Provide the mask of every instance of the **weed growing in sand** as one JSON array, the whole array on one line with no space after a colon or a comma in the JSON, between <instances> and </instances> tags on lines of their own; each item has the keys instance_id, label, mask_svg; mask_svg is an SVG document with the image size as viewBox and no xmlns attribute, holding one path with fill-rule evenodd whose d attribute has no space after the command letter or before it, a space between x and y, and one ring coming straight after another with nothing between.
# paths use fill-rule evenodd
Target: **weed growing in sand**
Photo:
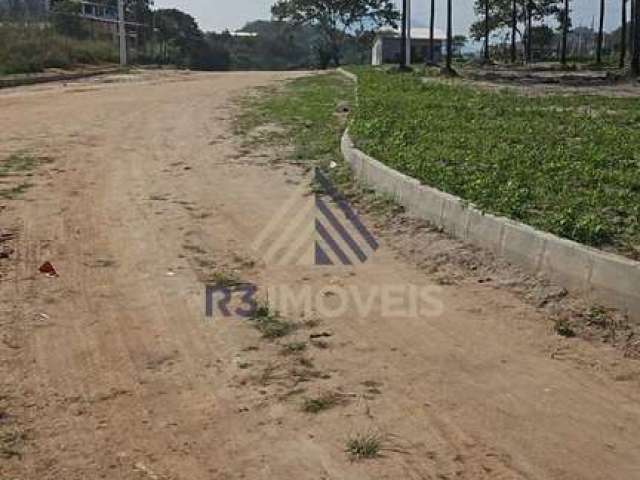
<instances>
[{"instance_id":1,"label":"weed growing in sand","mask_svg":"<svg viewBox=\"0 0 640 480\"><path fill-rule=\"evenodd\" d=\"M251 321L255 327L257 329L261 332L264 338L271 339L280 338L290 334L296 329L296 325L292 322L282 319L277 311L272 311L267 302L259 304L250 318Z\"/></svg>"},{"instance_id":2,"label":"weed growing in sand","mask_svg":"<svg viewBox=\"0 0 640 480\"><path fill-rule=\"evenodd\" d=\"M363 433L359 433L354 435L347 440L346 451L353 460L369 459L378 457L382 448L383 438L379 433L373 432L367 432Z\"/></svg>"},{"instance_id":3,"label":"weed growing in sand","mask_svg":"<svg viewBox=\"0 0 640 480\"><path fill-rule=\"evenodd\" d=\"M309 398L305 399L302 408L303 412L316 414L323 411L327 410L337 405L341 402L342 398L337 394L333 392L326 392L318 397L314 398Z\"/></svg>"}]
</instances>

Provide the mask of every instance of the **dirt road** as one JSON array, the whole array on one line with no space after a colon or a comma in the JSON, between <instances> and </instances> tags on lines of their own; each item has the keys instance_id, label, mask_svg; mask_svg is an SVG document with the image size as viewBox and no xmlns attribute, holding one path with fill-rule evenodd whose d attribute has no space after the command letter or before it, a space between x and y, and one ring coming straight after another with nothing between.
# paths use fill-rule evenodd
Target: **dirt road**
<instances>
[{"instance_id":1,"label":"dirt road","mask_svg":"<svg viewBox=\"0 0 640 480\"><path fill-rule=\"evenodd\" d=\"M233 98L253 87L268 85L299 74L269 73L190 74L159 73L5 91L0 94L0 160L18 152L44 159L27 182L33 185L16 198L0 200L0 233L14 233L4 242L16 251L0 263L0 478L26 480L65 479L292 479L640 479L640 390L638 362L623 358L617 351L555 336L542 314L504 290L471 283L437 287L441 315L388 316L377 310L360 316L352 307L336 316L308 323L285 339L266 341L243 319L204 316L204 279L226 270L263 288L278 284L308 285L316 292L328 285L370 288L372 284L433 286L433 280L387 246L394 240L386 235L372 260L355 268L268 268L251 246L267 223L307 180L301 168L267 163L268 158L243 150L232 132ZM353 462L345 452L346 443L360 433L374 433L383 439L380 458ZM333 393L334 407L315 414L303 411L304 400ZM292 341L307 342L303 354L284 355L281 349ZM49 277L37 271L43 261L52 261L60 276ZM295 310L284 313L297 322Z\"/></svg>"}]
</instances>

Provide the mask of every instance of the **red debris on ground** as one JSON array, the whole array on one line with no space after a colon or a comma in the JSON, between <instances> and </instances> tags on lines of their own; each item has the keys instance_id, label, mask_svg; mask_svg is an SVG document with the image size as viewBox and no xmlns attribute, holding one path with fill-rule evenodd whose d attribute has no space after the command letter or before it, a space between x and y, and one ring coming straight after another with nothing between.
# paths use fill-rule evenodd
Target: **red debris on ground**
<instances>
[{"instance_id":1,"label":"red debris on ground","mask_svg":"<svg viewBox=\"0 0 640 480\"><path fill-rule=\"evenodd\" d=\"M58 274L56 270L52 264L48 261L44 262L39 268L39 271L46 274L50 276L58 276Z\"/></svg>"}]
</instances>

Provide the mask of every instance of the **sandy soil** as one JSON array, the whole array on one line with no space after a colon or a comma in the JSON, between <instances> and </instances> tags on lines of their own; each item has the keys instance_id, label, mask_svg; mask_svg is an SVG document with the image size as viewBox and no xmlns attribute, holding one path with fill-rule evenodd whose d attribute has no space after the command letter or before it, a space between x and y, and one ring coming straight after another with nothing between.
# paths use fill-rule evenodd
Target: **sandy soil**
<instances>
[{"instance_id":1,"label":"sandy soil","mask_svg":"<svg viewBox=\"0 0 640 480\"><path fill-rule=\"evenodd\" d=\"M511 292L470 278L449 282L426 272L417 248L407 237L447 243L447 239L391 232L367 215L364 219L379 236L382 246L368 262L356 267L267 267L251 245L268 222L293 195L299 195L301 206L307 197L299 188L309 181L301 169L243 149L232 133L233 98L253 87L268 85L302 73L155 74L8 90L0 94L0 159L19 151L50 158L28 181L34 185L20 198L0 200L0 239L13 253L0 264L0 479L315 479L640 479L640 387L638 364L615 349L554 335L545 315ZM261 288L283 284L309 285L316 292L331 286L414 285L434 287L444 310L438 315L392 316L378 309L362 316L352 306L339 315L306 324L285 340L267 341L243 319L204 316L204 280L217 271L231 271ZM346 441L361 432L373 432L383 437L382 457L354 462L345 453ZM315 414L302 412L303 400L329 392L340 401L331 409ZM305 353L282 355L282 345L293 340L309 342ZM47 277L37 269L47 259L56 266L59 277ZM292 309L284 314L297 322L303 314Z\"/></svg>"},{"instance_id":2,"label":"sandy soil","mask_svg":"<svg viewBox=\"0 0 640 480\"><path fill-rule=\"evenodd\" d=\"M542 64L534 67L522 67L500 66L486 68L470 67L462 70L463 81L473 86L493 90L507 90L530 96L554 94L555 95L593 95L623 98L636 97L640 96L640 83L635 80L616 78L616 74L610 72L584 69L572 71L565 71L557 69L557 64Z\"/></svg>"}]
</instances>

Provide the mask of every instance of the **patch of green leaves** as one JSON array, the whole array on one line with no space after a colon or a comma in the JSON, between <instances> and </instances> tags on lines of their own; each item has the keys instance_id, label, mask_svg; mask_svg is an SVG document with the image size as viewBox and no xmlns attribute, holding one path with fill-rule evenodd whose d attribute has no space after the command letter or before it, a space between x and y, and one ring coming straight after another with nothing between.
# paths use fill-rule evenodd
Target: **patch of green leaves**
<instances>
[{"instance_id":1,"label":"patch of green leaves","mask_svg":"<svg viewBox=\"0 0 640 480\"><path fill-rule=\"evenodd\" d=\"M640 120L640 99L553 95L536 97L524 97L513 93L481 91L448 82L432 81L425 83L415 74L393 75L370 69L359 69L359 102L350 130L360 148L389 165L430 185L474 203L483 210L512 218L564 237L594 246L610 246L630 255L640 243L640 136L637 132Z\"/></svg>"},{"instance_id":2,"label":"patch of green leaves","mask_svg":"<svg viewBox=\"0 0 640 480\"><path fill-rule=\"evenodd\" d=\"M282 319L280 315L277 311L273 311L266 302L257 306L256 310L250 318L255 328L261 332L264 338L271 339L280 338L288 335L296 329L296 325L292 322Z\"/></svg>"},{"instance_id":3,"label":"patch of green leaves","mask_svg":"<svg viewBox=\"0 0 640 480\"><path fill-rule=\"evenodd\" d=\"M0 176L8 176L14 174L28 172L34 170L39 164L43 163L43 159L29 155L23 154L13 154L0 163Z\"/></svg>"},{"instance_id":4,"label":"patch of green leaves","mask_svg":"<svg viewBox=\"0 0 640 480\"><path fill-rule=\"evenodd\" d=\"M15 186L7 188L0 188L0 198L5 199L14 199L25 193L32 185L25 182Z\"/></svg>"}]
</instances>

